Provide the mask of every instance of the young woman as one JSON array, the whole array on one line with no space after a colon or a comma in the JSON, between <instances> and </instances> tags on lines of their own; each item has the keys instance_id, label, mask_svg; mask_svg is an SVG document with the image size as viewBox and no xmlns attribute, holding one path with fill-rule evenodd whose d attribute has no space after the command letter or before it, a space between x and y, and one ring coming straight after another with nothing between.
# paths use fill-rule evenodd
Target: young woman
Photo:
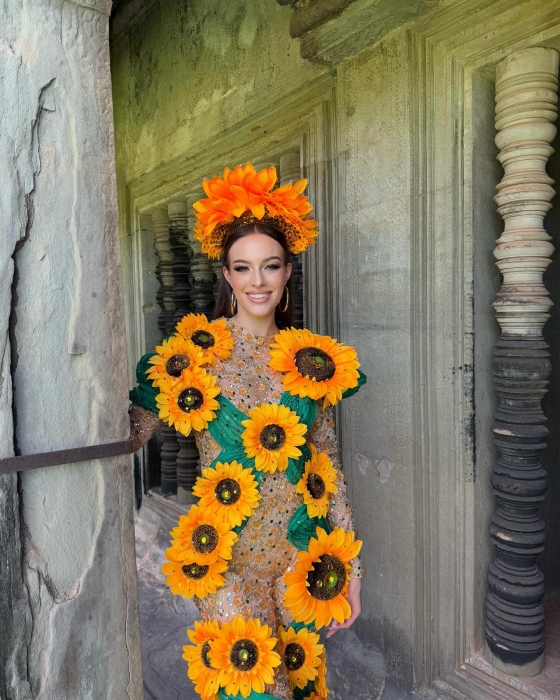
<instances>
[{"instance_id":1,"label":"young woman","mask_svg":"<svg viewBox=\"0 0 560 700\"><path fill-rule=\"evenodd\" d=\"M348 504L334 429L333 404L356 391L364 381L354 350L328 338L291 328L292 314L290 253L303 251L318 235L306 197L302 196L305 181L272 190L277 177L273 167L257 173L249 163L203 184L208 198L196 203L198 222L196 233L204 251L213 257L220 255L223 263L214 322L190 314L177 325L177 332L139 365L140 386L132 392L131 420L136 449L165 422L187 435L194 428L203 471L193 491L200 499L172 532L173 538L163 570L173 593L194 597L203 619L189 634L193 645L184 648L191 679L204 700L229 697L327 699L325 652L317 631L325 627L327 637L352 624L360 613L361 564L357 555L361 544L354 538L352 512Z\"/></svg>"}]
</instances>

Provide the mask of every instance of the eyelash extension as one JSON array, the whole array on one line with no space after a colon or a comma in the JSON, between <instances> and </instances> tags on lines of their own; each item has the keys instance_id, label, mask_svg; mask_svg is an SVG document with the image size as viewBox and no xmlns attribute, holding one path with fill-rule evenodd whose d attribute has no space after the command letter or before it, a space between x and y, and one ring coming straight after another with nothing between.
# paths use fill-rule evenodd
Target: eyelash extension
<instances>
[{"instance_id":1,"label":"eyelash extension","mask_svg":"<svg viewBox=\"0 0 560 700\"><path fill-rule=\"evenodd\" d=\"M243 272L249 270L248 266L239 266L235 267L234 265L234 271L239 272ZM281 266L277 264L271 264L266 267L266 269L276 270L280 269Z\"/></svg>"}]
</instances>

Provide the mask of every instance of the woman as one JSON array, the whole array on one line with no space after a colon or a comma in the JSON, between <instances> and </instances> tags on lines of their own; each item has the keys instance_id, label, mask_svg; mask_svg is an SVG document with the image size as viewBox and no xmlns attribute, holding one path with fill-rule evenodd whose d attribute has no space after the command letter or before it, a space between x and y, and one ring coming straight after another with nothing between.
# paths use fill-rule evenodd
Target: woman
<instances>
[{"instance_id":1,"label":"woman","mask_svg":"<svg viewBox=\"0 0 560 700\"><path fill-rule=\"evenodd\" d=\"M223 267L213 324L200 316L188 315L177 325L178 332L139 365L140 386L131 393L133 435L138 449L164 421L187 435L194 428L204 477L198 479L193 493L201 499L172 532L173 539L163 569L173 593L194 597L204 622L188 633L195 646L184 647L190 675L204 700L219 697L327 698L325 652L316 629L327 627L327 637L351 625L360 613L361 566L357 555L361 543L354 540L353 522L341 471L334 428L333 405L365 382L353 350L327 338L291 328L290 253L303 251L316 238L316 222L308 217L311 207L302 193L307 181L272 190L277 177L273 167L257 173L249 163L203 184L208 198L195 203L198 222L195 234L210 257L221 256Z\"/></svg>"}]
</instances>

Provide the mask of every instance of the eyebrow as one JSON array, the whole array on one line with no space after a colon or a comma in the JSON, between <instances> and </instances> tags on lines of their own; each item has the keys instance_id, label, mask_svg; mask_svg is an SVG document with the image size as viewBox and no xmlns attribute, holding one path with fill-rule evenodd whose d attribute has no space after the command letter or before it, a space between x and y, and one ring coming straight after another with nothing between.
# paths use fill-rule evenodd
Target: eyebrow
<instances>
[{"instance_id":1,"label":"eyebrow","mask_svg":"<svg viewBox=\"0 0 560 700\"><path fill-rule=\"evenodd\" d=\"M272 256L263 260L263 262L267 262L274 259L281 260L280 256ZM241 263L245 263L249 264L249 261L242 259L237 259L233 261L233 264L243 262Z\"/></svg>"}]
</instances>

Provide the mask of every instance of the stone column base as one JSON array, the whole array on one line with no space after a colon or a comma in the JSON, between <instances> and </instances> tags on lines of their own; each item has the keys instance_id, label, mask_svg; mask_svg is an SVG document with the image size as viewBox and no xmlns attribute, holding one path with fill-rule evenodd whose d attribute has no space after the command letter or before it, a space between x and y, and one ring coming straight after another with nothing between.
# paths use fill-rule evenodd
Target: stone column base
<instances>
[{"instance_id":1,"label":"stone column base","mask_svg":"<svg viewBox=\"0 0 560 700\"><path fill-rule=\"evenodd\" d=\"M521 665L509 664L505 663L491 652L487 642L484 649L485 658L492 664L495 669L512 676L527 677L535 676L542 672L544 665L544 652L541 656L529 663Z\"/></svg>"}]
</instances>

